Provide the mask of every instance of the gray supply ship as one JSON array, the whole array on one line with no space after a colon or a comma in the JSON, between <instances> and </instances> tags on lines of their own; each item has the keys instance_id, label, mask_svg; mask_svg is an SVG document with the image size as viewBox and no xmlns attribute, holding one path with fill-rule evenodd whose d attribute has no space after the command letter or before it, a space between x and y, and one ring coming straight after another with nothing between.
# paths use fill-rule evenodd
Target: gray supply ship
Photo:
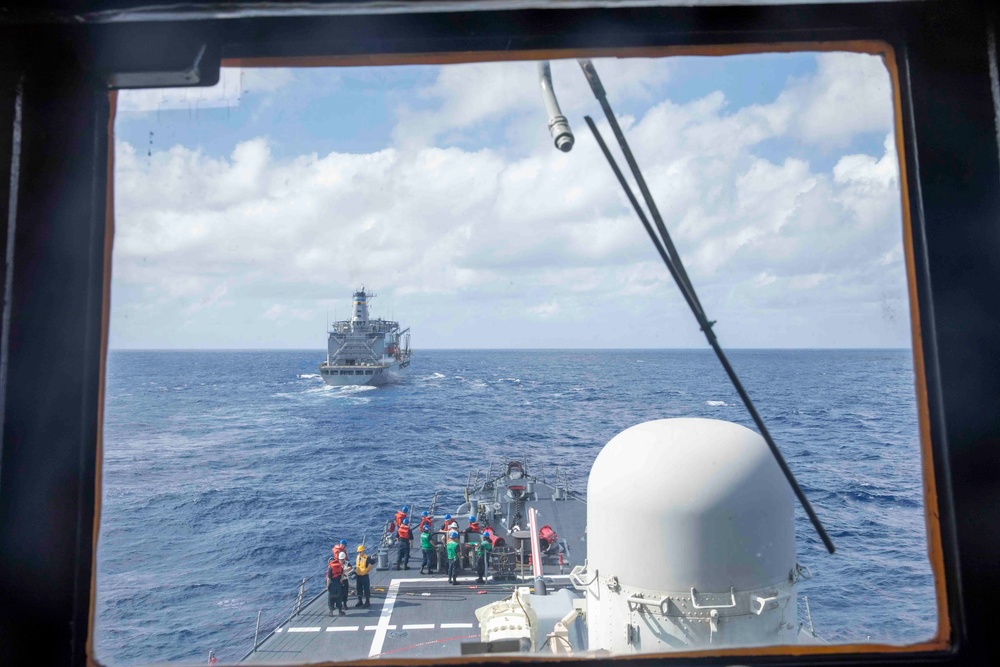
<instances>
[{"instance_id":1,"label":"gray supply ship","mask_svg":"<svg viewBox=\"0 0 1000 667\"><path fill-rule=\"evenodd\" d=\"M452 512L459 525L461 569L456 586L448 581L443 526L446 518L433 499L425 506L431 516L436 563L427 574L420 572L421 550L416 536L408 570L397 568L398 546L388 521L367 551L378 559L371 576L371 607L357 608L353 581L346 615L329 612L322 572L303 583L289 617L272 628L261 628L241 662L275 664L357 660L366 658L433 659L490 653L594 657L722 647L819 643L807 614L803 624L798 615L797 581L811 575L796 562L792 493L759 433L730 422L694 418L657 420L631 427L611 440L597 458L590 473L586 500L563 479L546 480L523 459L506 461L470 476L463 503ZM489 527L494 547L484 562L486 583L478 582L476 548ZM415 530L423 508L407 503ZM468 529L473 515L481 532ZM347 546L353 564L357 545Z\"/></svg>"},{"instance_id":2,"label":"gray supply ship","mask_svg":"<svg viewBox=\"0 0 1000 667\"><path fill-rule=\"evenodd\" d=\"M352 319L334 322L328 333L328 350L326 359L319 367L320 375L326 384L335 386L364 385L378 386L398 382L407 371L411 358L409 327L402 330L398 322L380 318L369 319L368 302L377 295L367 293L363 287L353 293Z\"/></svg>"}]
</instances>

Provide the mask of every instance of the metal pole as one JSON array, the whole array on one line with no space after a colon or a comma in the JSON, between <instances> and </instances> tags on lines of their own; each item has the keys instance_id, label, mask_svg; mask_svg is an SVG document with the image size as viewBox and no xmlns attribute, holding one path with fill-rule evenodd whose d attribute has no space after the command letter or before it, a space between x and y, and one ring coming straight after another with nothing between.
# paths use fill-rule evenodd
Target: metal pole
<instances>
[{"instance_id":1,"label":"metal pole","mask_svg":"<svg viewBox=\"0 0 1000 667\"><path fill-rule=\"evenodd\" d=\"M528 511L532 564L535 586L535 593L541 595L547 595L546 586L543 577L540 544L537 523L537 511L532 506Z\"/></svg>"},{"instance_id":2,"label":"metal pole","mask_svg":"<svg viewBox=\"0 0 1000 667\"><path fill-rule=\"evenodd\" d=\"M253 649L255 653L258 646L258 638L259 634L260 622L262 610L259 610L256 625L254 641L254 647Z\"/></svg>"},{"instance_id":3,"label":"metal pole","mask_svg":"<svg viewBox=\"0 0 1000 667\"><path fill-rule=\"evenodd\" d=\"M550 66L548 61L539 61L538 66L538 75L544 103L549 117L548 127L556 148L564 152L570 151L574 142L574 138L567 120L562 113L556 98L552 83Z\"/></svg>"},{"instance_id":4,"label":"metal pole","mask_svg":"<svg viewBox=\"0 0 1000 667\"><path fill-rule=\"evenodd\" d=\"M296 617L300 613L302 601L303 600L306 578L303 578L300 584L298 595L297 597L295 613Z\"/></svg>"},{"instance_id":5,"label":"metal pole","mask_svg":"<svg viewBox=\"0 0 1000 667\"><path fill-rule=\"evenodd\" d=\"M701 305L693 291L685 269L667 231L654 201L611 107L607 99L605 91L595 68L589 59L579 59L579 63L588 81L608 120L647 205L654 221L663 238L663 242L681 278L678 282L682 289L686 289L690 292L690 296L697 307L697 311L703 313Z\"/></svg>"},{"instance_id":6,"label":"metal pole","mask_svg":"<svg viewBox=\"0 0 1000 667\"><path fill-rule=\"evenodd\" d=\"M833 554L835 550L833 543L798 483L722 349L712 329L714 322L708 320L695 293L647 188L621 129L607 100L602 85L591 62L581 60L580 64L616 136L644 196L647 204L661 234L667 251L658 243L655 235L593 121L588 115L585 119L620 183L654 243L658 251L692 311L708 342L715 352L789 484L829 553Z\"/></svg>"}]
</instances>

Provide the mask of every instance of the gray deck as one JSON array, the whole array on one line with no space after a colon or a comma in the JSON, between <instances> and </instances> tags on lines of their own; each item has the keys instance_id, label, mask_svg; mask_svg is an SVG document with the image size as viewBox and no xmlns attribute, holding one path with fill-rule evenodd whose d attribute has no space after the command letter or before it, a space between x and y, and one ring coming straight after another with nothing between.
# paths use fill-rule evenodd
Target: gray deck
<instances>
[{"instance_id":1,"label":"gray deck","mask_svg":"<svg viewBox=\"0 0 1000 667\"><path fill-rule=\"evenodd\" d=\"M409 570L378 570L371 574L372 597L370 609L355 608L356 598L352 581L348 614L329 616L325 593L304 606L300 614L275 629L243 662L272 664L354 660L370 658L434 658L460 656L462 642L480 642L480 633L475 614L476 609L509 596L516 586L533 586L530 565L526 562L516 564L518 579L476 584L475 569L463 569L458 585L450 585L445 572L423 575L419 573L421 554L419 548L412 548ZM564 543L563 564L559 564L557 555L542 559L549 592L570 586L568 574L574 565L582 565L586 557L585 525L586 517L585 502L573 496L555 501L553 487L537 481L531 498L513 499L506 497L508 479L497 479L493 487L477 489L473 497L480 501L499 502L502 508L491 525L496 533L524 553L531 548L511 536L514 514L523 513L522 529L527 526L527 508L534 507L539 513L539 525L551 525ZM394 566L396 554L393 548L389 559ZM435 522L436 527L443 519L442 513ZM456 518L468 518L456 511Z\"/></svg>"},{"instance_id":2,"label":"gray deck","mask_svg":"<svg viewBox=\"0 0 1000 667\"><path fill-rule=\"evenodd\" d=\"M476 585L474 576L459 576L460 585L450 585L445 576L417 575L393 578L377 590L373 588L371 609L350 608L346 616L329 616L325 594L315 600L296 618L276 630L245 662L274 664L319 662L332 660L343 661L380 657L407 658L429 658L459 656L461 642L479 641L480 634L474 611L478 608L509 596L513 590L514 583ZM555 587L565 587L568 577L554 577ZM410 575L413 570L390 573Z\"/></svg>"}]
</instances>

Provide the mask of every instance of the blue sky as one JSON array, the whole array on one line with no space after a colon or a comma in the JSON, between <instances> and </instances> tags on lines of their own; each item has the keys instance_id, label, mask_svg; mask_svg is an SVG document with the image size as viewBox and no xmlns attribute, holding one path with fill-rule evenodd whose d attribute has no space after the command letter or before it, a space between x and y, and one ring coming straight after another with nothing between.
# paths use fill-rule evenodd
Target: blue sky
<instances>
[{"instance_id":1,"label":"blue sky","mask_svg":"<svg viewBox=\"0 0 1000 667\"><path fill-rule=\"evenodd\" d=\"M532 62L378 68L226 70L215 89L122 92L116 124L116 241L113 272L111 344L120 348L322 348L327 311L346 310L351 290L364 282L379 293L372 310L413 326L415 347L700 347L700 334L588 133L582 115L589 114L612 137L574 62L553 63L555 88L578 139L574 151L564 156L551 147ZM888 76L879 58L864 55L806 53L595 61L706 308L726 345L737 347L898 347L910 345Z\"/></svg>"}]
</instances>

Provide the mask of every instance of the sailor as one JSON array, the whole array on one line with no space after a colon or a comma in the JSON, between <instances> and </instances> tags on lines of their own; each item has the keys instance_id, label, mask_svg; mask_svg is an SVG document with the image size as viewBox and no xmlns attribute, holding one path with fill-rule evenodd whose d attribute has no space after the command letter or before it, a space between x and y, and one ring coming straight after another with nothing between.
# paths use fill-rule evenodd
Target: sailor
<instances>
[{"instance_id":1,"label":"sailor","mask_svg":"<svg viewBox=\"0 0 1000 667\"><path fill-rule=\"evenodd\" d=\"M490 558L496 537L491 527L488 526L482 530L482 541L487 542L489 545L485 555L487 559L485 565L488 569L490 562Z\"/></svg>"},{"instance_id":2,"label":"sailor","mask_svg":"<svg viewBox=\"0 0 1000 667\"><path fill-rule=\"evenodd\" d=\"M440 530L447 532L449 529L449 525L452 521L452 518L450 514L446 514L442 525Z\"/></svg>"},{"instance_id":3,"label":"sailor","mask_svg":"<svg viewBox=\"0 0 1000 667\"><path fill-rule=\"evenodd\" d=\"M422 524L420 536L421 540L422 562L420 572L422 574L433 574L434 546L431 540L430 526Z\"/></svg>"},{"instance_id":4,"label":"sailor","mask_svg":"<svg viewBox=\"0 0 1000 667\"><path fill-rule=\"evenodd\" d=\"M214 653L214 651L210 651L210 653L208 663L209 666L217 665L219 661L218 660Z\"/></svg>"},{"instance_id":5,"label":"sailor","mask_svg":"<svg viewBox=\"0 0 1000 667\"><path fill-rule=\"evenodd\" d=\"M477 561L477 583L485 583L485 574L489 556L492 549L492 543L484 535L483 538L476 547Z\"/></svg>"},{"instance_id":6,"label":"sailor","mask_svg":"<svg viewBox=\"0 0 1000 667\"><path fill-rule=\"evenodd\" d=\"M370 572L372 569L372 559L366 554L364 545L359 545L357 549L357 556L355 566L357 596L358 601L355 607L370 607Z\"/></svg>"},{"instance_id":7,"label":"sailor","mask_svg":"<svg viewBox=\"0 0 1000 667\"><path fill-rule=\"evenodd\" d=\"M543 525L539 530L539 542L541 552L547 555L552 555L562 550L558 542L558 534L548 525Z\"/></svg>"},{"instance_id":8,"label":"sailor","mask_svg":"<svg viewBox=\"0 0 1000 667\"><path fill-rule=\"evenodd\" d=\"M428 530L432 530L432 523L433 519L427 511L423 511L421 515L421 520L417 530L422 532L426 526Z\"/></svg>"},{"instance_id":9,"label":"sailor","mask_svg":"<svg viewBox=\"0 0 1000 667\"><path fill-rule=\"evenodd\" d=\"M405 569L410 569L408 565L410 553L412 535L408 518L403 518L401 525L397 528L398 546L398 554L396 570Z\"/></svg>"},{"instance_id":10,"label":"sailor","mask_svg":"<svg viewBox=\"0 0 1000 667\"><path fill-rule=\"evenodd\" d=\"M480 533L480 526L475 515L470 515L468 527L466 530L467 533Z\"/></svg>"},{"instance_id":11,"label":"sailor","mask_svg":"<svg viewBox=\"0 0 1000 667\"><path fill-rule=\"evenodd\" d=\"M404 519L408 518L409 514L409 510L408 506L403 506L401 510L396 512L393 521L391 528L391 531L395 532L402 524Z\"/></svg>"},{"instance_id":12,"label":"sailor","mask_svg":"<svg viewBox=\"0 0 1000 667\"><path fill-rule=\"evenodd\" d=\"M326 574L326 583L328 595L328 605L329 615L333 615L335 606L341 616L346 614L341 601L341 591L342 593L341 579L343 575L343 568L338 559L334 557L330 557Z\"/></svg>"},{"instance_id":13,"label":"sailor","mask_svg":"<svg viewBox=\"0 0 1000 667\"><path fill-rule=\"evenodd\" d=\"M341 589L341 602L345 610L348 606L348 602L350 590L350 576L354 571L347 556L346 551L340 551L338 554L338 560L341 564L343 573L341 579L342 586Z\"/></svg>"},{"instance_id":14,"label":"sailor","mask_svg":"<svg viewBox=\"0 0 1000 667\"><path fill-rule=\"evenodd\" d=\"M454 585L458 584L457 579L457 575L460 568L459 556L459 535L457 531L451 531L446 547L448 562L448 570L449 582Z\"/></svg>"},{"instance_id":15,"label":"sailor","mask_svg":"<svg viewBox=\"0 0 1000 667\"><path fill-rule=\"evenodd\" d=\"M340 542L334 545L332 549L333 557L340 560L340 553L346 553L347 544L346 540L341 540Z\"/></svg>"}]
</instances>

